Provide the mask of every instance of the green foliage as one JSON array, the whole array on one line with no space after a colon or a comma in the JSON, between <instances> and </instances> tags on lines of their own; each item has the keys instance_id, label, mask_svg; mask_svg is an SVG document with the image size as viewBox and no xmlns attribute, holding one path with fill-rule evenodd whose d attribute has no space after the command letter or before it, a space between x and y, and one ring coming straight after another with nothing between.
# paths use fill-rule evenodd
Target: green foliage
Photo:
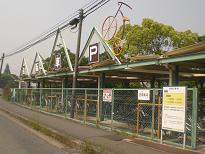
<instances>
[{"instance_id":1,"label":"green foliage","mask_svg":"<svg viewBox=\"0 0 205 154\"><path fill-rule=\"evenodd\" d=\"M95 145L94 145L91 143L87 141L86 140L82 146L81 151L82 154L104 154L105 153L103 149L101 148L103 147L99 147Z\"/></svg>"},{"instance_id":2,"label":"green foliage","mask_svg":"<svg viewBox=\"0 0 205 154\"><path fill-rule=\"evenodd\" d=\"M4 86L3 93L3 98L6 100L10 100L12 94L11 91L10 87L6 86L5 88Z\"/></svg>"},{"instance_id":3,"label":"green foliage","mask_svg":"<svg viewBox=\"0 0 205 154\"><path fill-rule=\"evenodd\" d=\"M139 82L130 82L129 85L130 88L142 88L142 87Z\"/></svg>"},{"instance_id":4,"label":"green foliage","mask_svg":"<svg viewBox=\"0 0 205 154\"><path fill-rule=\"evenodd\" d=\"M9 64L7 62L4 72L4 74L11 74L9 66Z\"/></svg>"},{"instance_id":5,"label":"green foliage","mask_svg":"<svg viewBox=\"0 0 205 154\"><path fill-rule=\"evenodd\" d=\"M18 86L18 82L16 81L18 78L16 75L12 74L2 74L0 81L0 88L4 89L3 90L3 98L7 100L9 100L11 96L11 92L10 88L17 88Z\"/></svg>"},{"instance_id":6,"label":"green foliage","mask_svg":"<svg viewBox=\"0 0 205 154\"><path fill-rule=\"evenodd\" d=\"M15 80L19 78L15 75L13 74L2 74L1 78L0 82L1 80L0 88L9 87L13 88L18 87L18 82Z\"/></svg>"},{"instance_id":7,"label":"green foliage","mask_svg":"<svg viewBox=\"0 0 205 154\"><path fill-rule=\"evenodd\" d=\"M199 36L198 40L199 38L199 42L201 42L205 41L205 35L201 36Z\"/></svg>"},{"instance_id":8,"label":"green foliage","mask_svg":"<svg viewBox=\"0 0 205 154\"><path fill-rule=\"evenodd\" d=\"M55 59L55 54L61 54L62 62L61 61L62 65L62 68L68 68L68 64L64 50L63 46L62 48L59 49L54 51L54 54L50 57L46 58L44 61L44 66L45 70L49 70L49 64L51 64L50 67L50 69L54 67ZM68 49L68 54L69 54L72 66L74 67L75 59L75 54ZM88 62L87 58L83 58L81 62L81 65L87 64Z\"/></svg>"},{"instance_id":9,"label":"green foliage","mask_svg":"<svg viewBox=\"0 0 205 154\"><path fill-rule=\"evenodd\" d=\"M151 20L153 19L144 18L142 24L140 25L129 25L131 24L126 25L126 31L125 31L127 42L129 45L128 53L136 55L136 54L145 55L156 54L160 54L164 51L172 50L173 49L182 47L193 44L197 42L198 42L198 34L194 33L189 30L183 32L179 32L174 29L173 27ZM118 32L116 36L116 37L120 37L122 33L122 27L121 27ZM110 43L112 44L112 39Z\"/></svg>"}]
</instances>

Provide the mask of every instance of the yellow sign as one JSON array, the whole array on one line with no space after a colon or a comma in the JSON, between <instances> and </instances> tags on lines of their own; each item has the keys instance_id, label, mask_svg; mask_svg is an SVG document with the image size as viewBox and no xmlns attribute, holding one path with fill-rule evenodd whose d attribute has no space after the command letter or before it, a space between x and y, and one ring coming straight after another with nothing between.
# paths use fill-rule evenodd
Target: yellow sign
<instances>
[{"instance_id":1,"label":"yellow sign","mask_svg":"<svg viewBox=\"0 0 205 154\"><path fill-rule=\"evenodd\" d=\"M186 109L186 87L164 87L163 90L163 98L162 117L162 129L167 130L182 132L185 132L185 123L186 117L185 119Z\"/></svg>"},{"instance_id":2,"label":"yellow sign","mask_svg":"<svg viewBox=\"0 0 205 154\"><path fill-rule=\"evenodd\" d=\"M184 106L185 100L183 99L185 99L184 94L185 93L171 93L165 92L163 98L164 105L180 106Z\"/></svg>"}]
</instances>

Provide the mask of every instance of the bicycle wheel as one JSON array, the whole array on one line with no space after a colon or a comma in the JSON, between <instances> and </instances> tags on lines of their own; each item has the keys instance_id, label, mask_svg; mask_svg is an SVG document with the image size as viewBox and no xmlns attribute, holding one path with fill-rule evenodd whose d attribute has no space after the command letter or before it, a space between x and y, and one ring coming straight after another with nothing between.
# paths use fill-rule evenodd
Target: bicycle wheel
<instances>
[{"instance_id":1,"label":"bicycle wheel","mask_svg":"<svg viewBox=\"0 0 205 154\"><path fill-rule=\"evenodd\" d=\"M125 49L125 41L119 38L116 38L113 43L113 46L112 46L114 54L117 56L121 54Z\"/></svg>"},{"instance_id":2,"label":"bicycle wheel","mask_svg":"<svg viewBox=\"0 0 205 154\"><path fill-rule=\"evenodd\" d=\"M104 40L108 41L112 39L115 35L117 31L117 21L115 17L113 16L108 16L103 23L102 30L102 36Z\"/></svg>"}]
</instances>

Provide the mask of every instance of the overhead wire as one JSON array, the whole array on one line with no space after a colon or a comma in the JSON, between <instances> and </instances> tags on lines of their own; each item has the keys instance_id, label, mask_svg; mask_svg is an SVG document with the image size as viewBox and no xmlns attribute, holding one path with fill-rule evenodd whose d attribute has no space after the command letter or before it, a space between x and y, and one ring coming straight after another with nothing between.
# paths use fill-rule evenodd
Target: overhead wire
<instances>
[{"instance_id":1,"label":"overhead wire","mask_svg":"<svg viewBox=\"0 0 205 154\"><path fill-rule=\"evenodd\" d=\"M66 29L72 27L69 25L69 21L74 20L72 19L78 18L78 11L80 10L78 10L73 13L59 22L53 26L48 30L47 31L42 33L38 36L31 40L25 43L19 47L12 50L11 51L10 53L5 55L5 58L7 58L14 55L22 52L32 47L37 44L42 42L50 38L56 34L58 28L62 31ZM86 17L104 5L110 1L112 0L94 0L96 1L91 1L82 7L83 8L80 8L85 10L84 16L85 14L84 18ZM0 60L2 59L1 57Z\"/></svg>"},{"instance_id":2,"label":"overhead wire","mask_svg":"<svg viewBox=\"0 0 205 154\"><path fill-rule=\"evenodd\" d=\"M74 19L72 18L77 17L78 13L78 10L75 11L75 12L71 14L67 17L60 21L56 24L50 28L45 32L41 33L40 35L29 41L25 43L19 47L18 48L18 49L14 49L12 50L17 50L22 47L23 46L27 45L28 43L32 42L41 37L54 30L55 29L56 29L61 25L68 21L70 19ZM100 0L98 0L93 1L95 2L91 1L83 6L82 9L86 9L90 7L92 5L98 1Z\"/></svg>"},{"instance_id":3,"label":"overhead wire","mask_svg":"<svg viewBox=\"0 0 205 154\"><path fill-rule=\"evenodd\" d=\"M90 9L90 10L87 11L85 14L86 14L85 17L86 17L97 10L98 9L108 3L109 1L111 1L111 0L108 0L107 1L105 0L105 2L103 4L100 5L99 3L100 6L96 6L96 8L93 10ZM89 11L90 11L90 12ZM86 13L87 13L87 14Z\"/></svg>"}]
</instances>

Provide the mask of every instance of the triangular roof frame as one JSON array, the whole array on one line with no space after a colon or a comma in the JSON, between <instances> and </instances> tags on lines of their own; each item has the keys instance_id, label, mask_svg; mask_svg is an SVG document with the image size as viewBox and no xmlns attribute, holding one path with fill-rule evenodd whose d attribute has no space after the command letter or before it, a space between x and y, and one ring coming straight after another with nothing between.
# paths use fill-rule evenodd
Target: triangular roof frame
<instances>
[{"instance_id":1,"label":"triangular roof frame","mask_svg":"<svg viewBox=\"0 0 205 154\"><path fill-rule=\"evenodd\" d=\"M115 63L120 64L121 64L120 60L117 58L113 52L112 48L111 48L107 42L105 42L105 41L102 37L102 36L98 31L95 26L94 28L93 26L93 28L85 45L79 59L79 65L85 53L89 46L92 39L95 33L96 35L102 44L105 50L105 52L107 52Z\"/></svg>"},{"instance_id":2,"label":"triangular roof frame","mask_svg":"<svg viewBox=\"0 0 205 154\"><path fill-rule=\"evenodd\" d=\"M51 58L49 63L48 70L51 68L51 64L54 51L55 51L55 47L56 47L59 36L60 35L61 40L64 50L66 57L67 63L70 70L71 71L73 72L73 69L69 54L68 53L68 52L65 42L61 33L60 29L58 29L56 35L54 43L51 54Z\"/></svg>"},{"instance_id":3,"label":"triangular roof frame","mask_svg":"<svg viewBox=\"0 0 205 154\"><path fill-rule=\"evenodd\" d=\"M30 76L34 75L32 73L34 69L34 68L37 58L39 59L39 64L42 70L44 76L45 74L46 76L46 70L44 69L43 60L42 62L43 58L37 51L33 62L32 68L30 74Z\"/></svg>"},{"instance_id":4,"label":"triangular roof frame","mask_svg":"<svg viewBox=\"0 0 205 154\"><path fill-rule=\"evenodd\" d=\"M21 78L23 74L22 70L23 72L23 68L25 65L25 72L26 70L25 74L26 72L25 76L26 74L29 78L30 74L29 73L27 64L25 58L23 58L20 71L19 77Z\"/></svg>"}]
</instances>

